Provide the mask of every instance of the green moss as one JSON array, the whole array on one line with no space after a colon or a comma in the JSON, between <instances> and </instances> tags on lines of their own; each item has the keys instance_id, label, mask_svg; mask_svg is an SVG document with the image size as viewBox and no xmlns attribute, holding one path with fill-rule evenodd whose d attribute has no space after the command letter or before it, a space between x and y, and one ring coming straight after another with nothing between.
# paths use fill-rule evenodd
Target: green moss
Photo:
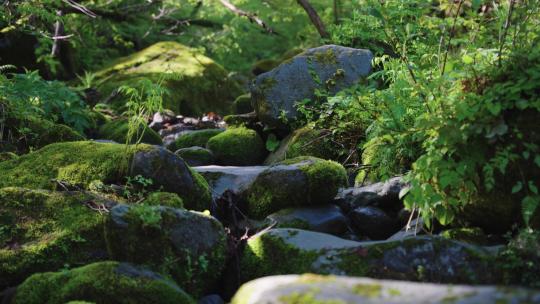
<instances>
[{"instance_id":1,"label":"green moss","mask_svg":"<svg viewBox=\"0 0 540 304\"><path fill-rule=\"evenodd\" d=\"M318 290L313 288L308 291L302 292L294 292L290 294L279 297L280 301L285 304L348 304L344 301L339 299L326 299L322 300L317 298Z\"/></svg>"},{"instance_id":2,"label":"green moss","mask_svg":"<svg viewBox=\"0 0 540 304\"><path fill-rule=\"evenodd\" d=\"M255 75L259 75L267 72L273 69L279 65L280 61L272 59L262 59L264 60L257 61L251 68L251 72Z\"/></svg>"},{"instance_id":3,"label":"green moss","mask_svg":"<svg viewBox=\"0 0 540 304\"><path fill-rule=\"evenodd\" d=\"M191 166L201 166L210 165L214 163L214 156L212 152L206 149L199 147L192 147L190 148L185 148L177 150L175 154L183 159Z\"/></svg>"},{"instance_id":4,"label":"green moss","mask_svg":"<svg viewBox=\"0 0 540 304\"><path fill-rule=\"evenodd\" d=\"M247 94L241 95L236 98L233 104L235 114L242 114L249 113L254 111L254 109L251 103L251 94Z\"/></svg>"},{"instance_id":5,"label":"green moss","mask_svg":"<svg viewBox=\"0 0 540 304\"><path fill-rule=\"evenodd\" d=\"M156 303L187 304L196 303L193 299L175 284L162 278L158 275L130 265L116 262L100 262L67 271L45 273L33 275L18 287L13 302L14 304L23 303L56 303L60 304L75 299L103 303L117 302L122 303Z\"/></svg>"},{"instance_id":6,"label":"green moss","mask_svg":"<svg viewBox=\"0 0 540 304\"><path fill-rule=\"evenodd\" d=\"M235 165L240 166L255 165L261 163L266 154L265 144L257 133L256 131L242 127L232 128L209 139L206 147L213 152L218 163L222 165Z\"/></svg>"},{"instance_id":7,"label":"green moss","mask_svg":"<svg viewBox=\"0 0 540 304\"><path fill-rule=\"evenodd\" d=\"M339 164L334 162L311 157L300 157L280 162L267 170L262 172L256 179L247 192L247 200L248 214L255 218L263 218L274 212L290 207L320 205L330 202L335 196L339 188L346 187L347 183L347 177L345 169ZM298 170L274 170L275 167L280 165L292 165L297 166Z\"/></svg>"},{"instance_id":8,"label":"green moss","mask_svg":"<svg viewBox=\"0 0 540 304\"><path fill-rule=\"evenodd\" d=\"M153 192L147 196L145 200L141 202L141 204L153 206L158 206L158 205L171 207L178 208L184 208L183 200L175 193L163 192Z\"/></svg>"},{"instance_id":9,"label":"green moss","mask_svg":"<svg viewBox=\"0 0 540 304\"><path fill-rule=\"evenodd\" d=\"M379 284L356 284L356 285L352 287L352 292L366 298L377 298L381 296L382 288L383 287Z\"/></svg>"},{"instance_id":10,"label":"green moss","mask_svg":"<svg viewBox=\"0 0 540 304\"><path fill-rule=\"evenodd\" d=\"M201 211L208 210L212 201L211 190L209 185L202 175L192 169L188 167L191 175L194 181L194 191L187 193L183 194L184 201L197 202L189 206L186 203L186 207L194 210Z\"/></svg>"},{"instance_id":11,"label":"green moss","mask_svg":"<svg viewBox=\"0 0 540 304\"><path fill-rule=\"evenodd\" d=\"M32 153L24 155L15 160L0 162L0 172L2 176L0 180L0 187L15 186L39 189L54 189L56 184L50 181L55 179L86 188L92 181L99 180L107 184L122 182L128 167L129 158L137 152L152 148L150 146L140 145L135 149L120 144L89 142L73 142L52 144Z\"/></svg>"},{"instance_id":12,"label":"green moss","mask_svg":"<svg viewBox=\"0 0 540 304\"><path fill-rule=\"evenodd\" d=\"M97 204L106 204L93 197L79 192L54 192L42 190L32 190L20 188L2 188L0 192L0 274L0 289L18 284L25 278L33 273L47 271L54 271L66 265L76 265L89 263L98 260L107 254L103 236L104 215L87 207L83 203L91 201Z\"/></svg>"},{"instance_id":13,"label":"green moss","mask_svg":"<svg viewBox=\"0 0 540 304\"><path fill-rule=\"evenodd\" d=\"M235 82L228 78L228 74L226 70L214 61L195 50L175 42L160 42L129 56L118 59L96 73L99 79L107 79L98 88L103 96L109 96L111 92L121 85L136 85L139 80L146 79L156 82L160 82L171 92L164 100L164 107L178 113L186 115L199 115L212 111L220 113L229 113L231 104L235 97L242 93L240 87ZM117 98L112 101L113 106L118 109L123 107L127 101L123 98Z\"/></svg>"},{"instance_id":14,"label":"green moss","mask_svg":"<svg viewBox=\"0 0 540 304\"><path fill-rule=\"evenodd\" d=\"M288 244L282 238L266 233L252 237L248 242L241 259L241 277L243 282L256 278L273 275L290 274L299 274L312 272L312 266L319 254L315 251L305 251Z\"/></svg>"},{"instance_id":15,"label":"green moss","mask_svg":"<svg viewBox=\"0 0 540 304\"><path fill-rule=\"evenodd\" d=\"M181 136L173 143L169 145L168 149L174 152L180 149L192 147L194 146L205 147L209 139L223 132L223 129L205 129L203 130L197 130L186 134Z\"/></svg>"},{"instance_id":16,"label":"green moss","mask_svg":"<svg viewBox=\"0 0 540 304\"><path fill-rule=\"evenodd\" d=\"M122 210L113 209L105 229L107 244L110 255L115 260L126 261L141 265L145 265L160 273L168 275L194 296L200 296L211 289L219 277L225 265L226 255L225 234L222 225L214 218L197 212L156 206L134 205L130 206L120 206ZM116 220L126 224L118 225Z\"/></svg>"},{"instance_id":17,"label":"green moss","mask_svg":"<svg viewBox=\"0 0 540 304\"><path fill-rule=\"evenodd\" d=\"M12 152L0 152L0 162L11 160L14 160L18 158L18 155Z\"/></svg>"},{"instance_id":18,"label":"green moss","mask_svg":"<svg viewBox=\"0 0 540 304\"><path fill-rule=\"evenodd\" d=\"M106 139L115 141L118 143L127 143L127 137L129 129L129 123L127 119L120 119L111 121L101 126L99 130L99 135L100 139ZM157 145L161 145L162 141L161 137L152 129L145 125L140 127L136 134L130 140L129 144L135 144L142 134L141 142L144 143Z\"/></svg>"},{"instance_id":19,"label":"green moss","mask_svg":"<svg viewBox=\"0 0 540 304\"><path fill-rule=\"evenodd\" d=\"M282 141L278 149L270 155L265 161L266 164L272 164L287 159L303 156L311 156L326 159L332 159L334 160L338 158L337 149L329 142L325 140L327 131L319 130L315 130L308 127L296 130Z\"/></svg>"},{"instance_id":20,"label":"green moss","mask_svg":"<svg viewBox=\"0 0 540 304\"><path fill-rule=\"evenodd\" d=\"M337 58L333 50L331 49L329 49L325 52L318 52L314 54L317 62L324 65L333 65L337 63Z\"/></svg>"},{"instance_id":21,"label":"green moss","mask_svg":"<svg viewBox=\"0 0 540 304\"><path fill-rule=\"evenodd\" d=\"M442 232L440 234L443 238L460 241L476 244L482 245L487 243L487 237L480 228L474 227L476 228L459 228L449 229Z\"/></svg>"}]
</instances>

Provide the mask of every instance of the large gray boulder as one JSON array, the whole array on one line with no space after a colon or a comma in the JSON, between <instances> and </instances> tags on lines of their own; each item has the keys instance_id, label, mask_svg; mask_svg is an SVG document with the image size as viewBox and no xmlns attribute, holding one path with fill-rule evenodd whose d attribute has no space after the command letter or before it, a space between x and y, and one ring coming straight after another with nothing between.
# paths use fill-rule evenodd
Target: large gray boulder
<instances>
[{"instance_id":1,"label":"large gray boulder","mask_svg":"<svg viewBox=\"0 0 540 304\"><path fill-rule=\"evenodd\" d=\"M315 98L315 89L326 89L332 95L355 84L363 77L367 76L371 71L371 62L374 55L368 50L351 48L334 45L327 45L310 49L286 61L276 68L257 77L251 87L252 101L255 109L260 120L269 126L287 130L287 124L283 120L283 114L287 120L295 120L297 114L295 103L302 100Z\"/></svg>"},{"instance_id":2,"label":"large gray boulder","mask_svg":"<svg viewBox=\"0 0 540 304\"><path fill-rule=\"evenodd\" d=\"M209 185L214 198L220 198L226 191L230 191L236 195L241 196L248 189L258 176L260 174L268 168L267 166L247 166L243 167L231 166L217 166L213 165L207 166L193 167L193 170L203 176Z\"/></svg>"},{"instance_id":3,"label":"large gray boulder","mask_svg":"<svg viewBox=\"0 0 540 304\"><path fill-rule=\"evenodd\" d=\"M375 278L450 283L460 283L483 284L497 282L499 275L495 262L498 249L472 245L436 237L416 237L398 241L358 242L343 239L327 234L297 229L277 228L261 232L249 239L241 261L241 274L244 281L269 275L310 273L358 276L367 276Z\"/></svg>"},{"instance_id":4,"label":"large gray boulder","mask_svg":"<svg viewBox=\"0 0 540 304\"><path fill-rule=\"evenodd\" d=\"M160 206L130 205L118 205L111 210L105 225L105 236L110 257L114 260L149 266L153 269L171 277L191 294L199 296L210 290L216 282L225 266L226 254L226 234L220 222L211 216L197 212Z\"/></svg>"},{"instance_id":5,"label":"large gray boulder","mask_svg":"<svg viewBox=\"0 0 540 304\"><path fill-rule=\"evenodd\" d=\"M540 290L509 287L502 288L494 286L445 285L399 281L377 280L366 278L336 276L322 276L310 274L302 275L289 275L265 277L244 284L232 299L232 304L250 304L261 303L270 304L293 303L340 303L347 304L351 303L378 304L414 304L418 303L431 304L443 304L454 303L467 304L518 303L540 303Z\"/></svg>"},{"instance_id":6,"label":"large gray boulder","mask_svg":"<svg viewBox=\"0 0 540 304\"><path fill-rule=\"evenodd\" d=\"M347 219L338 206L331 204L311 207L290 208L284 209L270 215L266 219L266 223L281 228L296 228L325 233L341 236L348 231L348 224Z\"/></svg>"}]
</instances>

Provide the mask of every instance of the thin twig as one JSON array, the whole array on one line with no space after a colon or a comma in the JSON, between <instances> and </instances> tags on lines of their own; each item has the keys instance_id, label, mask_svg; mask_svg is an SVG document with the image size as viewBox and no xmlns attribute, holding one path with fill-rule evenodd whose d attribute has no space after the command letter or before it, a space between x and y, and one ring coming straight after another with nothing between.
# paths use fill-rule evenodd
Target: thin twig
<instances>
[{"instance_id":1,"label":"thin twig","mask_svg":"<svg viewBox=\"0 0 540 304\"><path fill-rule=\"evenodd\" d=\"M507 18L506 18L504 26L502 35L499 42L500 45L499 50L498 58L498 62L499 68L502 64L502 53L505 42L509 27L510 27L512 14L515 6L516 0L509 0L509 6Z\"/></svg>"},{"instance_id":2,"label":"thin twig","mask_svg":"<svg viewBox=\"0 0 540 304\"><path fill-rule=\"evenodd\" d=\"M451 46L451 42L454 35L456 25L458 17L459 17L461 7L464 1L465 0L460 0L460 1L458 5L457 10L455 14L452 27L450 31L449 38L447 44L446 51L445 51L443 63L441 71L441 76L445 75L444 74L447 61L448 54Z\"/></svg>"}]
</instances>

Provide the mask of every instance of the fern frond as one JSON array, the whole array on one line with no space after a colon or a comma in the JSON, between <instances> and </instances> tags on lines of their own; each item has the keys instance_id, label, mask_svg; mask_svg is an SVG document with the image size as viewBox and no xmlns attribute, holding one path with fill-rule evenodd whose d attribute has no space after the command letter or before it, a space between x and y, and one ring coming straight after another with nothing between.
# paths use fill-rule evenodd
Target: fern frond
<instances>
[{"instance_id":1,"label":"fern frond","mask_svg":"<svg viewBox=\"0 0 540 304\"><path fill-rule=\"evenodd\" d=\"M0 65L0 74L6 72L4 71L13 70L17 68L17 67L13 65L7 64L9 65Z\"/></svg>"}]
</instances>

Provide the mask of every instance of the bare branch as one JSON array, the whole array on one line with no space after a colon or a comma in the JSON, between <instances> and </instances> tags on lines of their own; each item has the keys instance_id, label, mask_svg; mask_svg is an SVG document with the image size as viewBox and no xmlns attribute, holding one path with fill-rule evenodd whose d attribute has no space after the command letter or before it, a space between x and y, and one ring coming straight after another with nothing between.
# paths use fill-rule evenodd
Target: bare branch
<instances>
[{"instance_id":1,"label":"bare branch","mask_svg":"<svg viewBox=\"0 0 540 304\"><path fill-rule=\"evenodd\" d=\"M301 5L308 15L311 21L316 28L319 33L320 36L324 39L328 39L330 36L326 29L326 28L322 20L318 14L312 6L307 0L297 0L297 4Z\"/></svg>"},{"instance_id":2,"label":"bare branch","mask_svg":"<svg viewBox=\"0 0 540 304\"><path fill-rule=\"evenodd\" d=\"M220 0L220 1L223 5L225 7L237 15L240 16L248 18L251 22L256 24L261 27L267 32L271 34L276 34L276 32L271 28L262 20L255 14L247 12L244 11L238 8L228 1L226 0Z\"/></svg>"}]
</instances>

